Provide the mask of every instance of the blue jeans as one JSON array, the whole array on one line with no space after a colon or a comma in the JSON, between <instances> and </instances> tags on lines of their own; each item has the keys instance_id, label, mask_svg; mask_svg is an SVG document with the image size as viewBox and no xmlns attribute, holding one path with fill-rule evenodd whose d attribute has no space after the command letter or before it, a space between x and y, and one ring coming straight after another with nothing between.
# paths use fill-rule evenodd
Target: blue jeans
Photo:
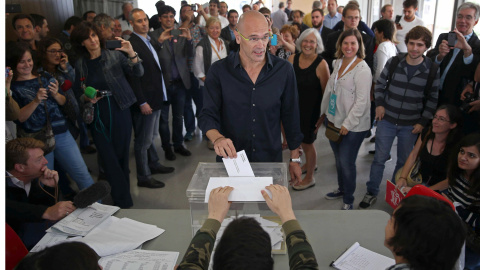
<instances>
[{"instance_id":1,"label":"blue jeans","mask_svg":"<svg viewBox=\"0 0 480 270\"><path fill-rule=\"evenodd\" d=\"M395 174L404 164L409 155L412 150L418 135L419 134L412 134L413 126L401 126L393 124L386 120L382 120L377 122L375 145L375 154L373 162L371 166L370 177L369 181L367 183L367 192L375 196L377 196L379 192L379 186L382 180L386 162L388 159L394 139L397 137L397 161L391 181L394 181Z\"/></svg>"},{"instance_id":2,"label":"blue jeans","mask_svg":"<svg viewBox=\"0 0 480 270\"><path fill-rule=\"evenodd\" d=\"M92 185L94 182L89 172L78 147L75 141L69 131L59 134L55 134L55 150L44 157L48 160L47 168L54 170L54 160L60 163L62 167L65 171L76 183L79 189L82 190Z\"/></svg>"},{"instance_id":3,"label":"blue jeans","mask_svg":"<svg viewBox=\"0 0 480 270\"><path fill-rule=\"evenodd\" d=\"M183 137L182 133L183 129L183 119L186 93L186 89L182 82L176 82L171 85L167 90L168 101L168 105L163 106L161 110L160 122L159 129L160 134L163 148L171 147L170 140L170 132L168 123L169 115L169 109L171 104L172 108L172 138L174 149L183 145Z\"/></svg>"},{"instance_id":4,"label":"blue jeans","mask_svg":"<svg viewBox=\"0 0 480 270\"><path fill-rule=\"evenodd\" d=\"M340 143L329 141L335 157L337 173L338 189L344 193L343 200L344 204L353 204L354 200L354 194L356 187L356 161L359 149L368 131L364 131L360 132L349 132L345 135Z\"/></svg>"},{"instance_id":5,"label":"blue jeans","mask_svg":"<svg viewBox=\"0 0 480 270\"><path fill-rule=\"evenodd\" d=\"M144 115L138 111L134 111L132 114L133 125L135 134L134 143L135 158L137 171L137 177L138 181L146 181L150 178L151 174L150 168L154 168L158 164L159 160L157 152L155 148L154 141L155 123L159 121L161 113L161 110L151 112L153 113L149 115Z\"/></svg>"},{"instance_id":6,"label":"blue jeans","mask_svg":"<svg viewBox=\"0 0 480 270\"><path fill-rule=\"evenodd\" d=\"M199 118L198 117L203 107L203 88L205 87L199 85L198 79L191 72L190 74L191 84L192 82L191 88L186 90L186 94L184 110L184 118L185 126L187 134L190 133L194 133L195 129L195 117ZM196 110L195 115L193 111L192 98L196 106Z\"/></svg>"}]
</instances>

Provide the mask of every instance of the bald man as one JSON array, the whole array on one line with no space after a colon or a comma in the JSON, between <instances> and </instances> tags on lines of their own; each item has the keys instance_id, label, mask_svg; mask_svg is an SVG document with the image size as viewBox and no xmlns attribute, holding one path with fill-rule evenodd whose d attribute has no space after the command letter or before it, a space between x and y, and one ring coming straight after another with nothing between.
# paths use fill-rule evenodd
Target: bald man
<instances>
[{"instance_id":1,"label":"bald man","mask_svg":"<svg viewBox=\"0 0 480 270\"><path fill-rule=\"evenodd\" d=\"M204 97L204 106L200 116L200 128L205 131L208 138L213 142L218 161L223 157L236 157L236 151L244 149L250 162L282 162L281 129L282 122L290 151L290 172L292 184L299 182L301 173L300 167L299 148L303 136L300 130L298 100L295 75L292 66L286 61L265 52L271 35L266 19L262 14L256 11L248 11L240 17L235 33L235 39L240 47L240 51L214 63L210 68L206 77Z\"/></svg>"}]
</instances>

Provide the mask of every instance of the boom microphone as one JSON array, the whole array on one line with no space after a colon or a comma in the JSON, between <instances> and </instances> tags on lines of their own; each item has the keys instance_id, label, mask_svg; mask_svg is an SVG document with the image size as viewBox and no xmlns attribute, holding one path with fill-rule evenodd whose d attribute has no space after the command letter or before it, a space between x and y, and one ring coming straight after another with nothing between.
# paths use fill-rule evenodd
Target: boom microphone
<instances>
[{"instance_id":1,"label":"boom microphone","mask_svg":"<svg viewBox=\"0 0 480 270\"><path fill-rule=\"evenodd\" d=\"M72 86L72 82L70 80L66 79L60 86L61 89L65 92L71 88Z\"/></svg>"},{"instance_id":2,"label":"boom microphone","mask_svg":"<svg viewBox=\"0 0 480 270\"><path fill-rule=\"evenodd\" d=\"M104 181L100 181L81 191L74 197L73 202L76 208L85 208L98 201L106 197L111 192L111 187L108 182Z\"/></svg>"}]
</instances>

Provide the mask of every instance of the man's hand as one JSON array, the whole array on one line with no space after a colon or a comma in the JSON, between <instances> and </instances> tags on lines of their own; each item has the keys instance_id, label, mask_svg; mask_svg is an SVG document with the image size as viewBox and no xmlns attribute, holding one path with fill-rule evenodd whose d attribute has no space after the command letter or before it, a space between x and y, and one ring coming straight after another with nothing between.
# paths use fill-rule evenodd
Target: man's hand
<instances>
[{"instance_id":1,"label":"man's hand","mask_svg":"<svg viewBox=\"0 0 480 270\"><path fill-rule=\"evenodd\" d=\"M464 51L464 57L467 57L471 55L472 53L472 49L471 47L466 40L462 33L461 33L456 29L454 29L453 32L455 32L457 37L457 41L455 45L455 48L458 48Z\"/></svg>"},{"instance_id":2,"label":"man's hand","mask_svg":"<svg viewBox=\"0 0 480 270\"><path fill-rule=\"evenodd\" d=\"M148 103L146 103L142 105L141 104L140 109L142 114L144 115L148 115L152 114L152 110Z\"/></svg>"},{"instance_id":3,"label":"man's hand","mask_svg":"<svg viewBox=\"0 0 480 270\"><path fill-rule=\"evenodd\" d=\"M228 200L229 195L233 189L233 187L225 186L227 187L220 187L213 189L210 193L208 204L208 211L209 213L208 218L217 220L222 223L229 209L231 204Z\"/></svg>"},{"instance_id":4,"label":"man's hand","mask_svg":"<svg viewBox=\"0 0 480 270\"><path fill-rule=\"evenodd\" d=\"M290 178L290 183L292 186L296 185L300 183L302 179L301 178L301 173L302 175L300 164L296 162L290 162L289 165L289 169L291 180Z\"/></svg>"},{"instance_id":5,"label":"man's hand","mask_svg":"<svg viewBox=\"0 0 480 270\"><path fill-rule=\"evenodd\" d=\"M61 201L63 202L59 202L52 206L48 208L47 209L42 216L43 219L54 221L57 221L63 218L74 211L75 211L76 208L71 201Z\"/></svg>"},{"instance_id":6,"label":"man's hand","mask_svg":"<svg viewBox=\"0 0 480 270\"><path fill-rule=\"evenodd\" d=\"M396 24L396 28L397 30L401 30L404 28L400 25L402 24Z\"/></svg>"},{"instance_id":7,"label":"man's hand","mask_svg":"<svg viewBox=\"0 0 480 270\"><path fill-rule=\"evenodd\" d=\"M223 137L219 138L214 141L214 149L217 155L227 159L227 157L236 158L237 156L237 152L234 146L232 141L230 139Z\"/></svg>"},{"instance_id":8,"label":"man's hand","mask_svg":"<svg viewBox=\"0 0 480 270\"><path fill-rule=\"evenodd\" d=\"M477 101L474 101L468 104L471 106L471 107L469 111L467 112L470 113L471 113L475 111L480 111L480 100L475 100Z\"/></svg>"},{"instance_id":9,"label":"man's hand","mask_svg":"<svg viewBox=\"0 0 480 270\"><path fill-rule=\"evenodd\" d=\"M55 187L58 182L59 178L58 173L57 171L48 169L46 166L41 169L42 173L43 174L39 177L39 181L43 184L50 187Z\"/></svg>"},{"instance_id":10,"label":"man's hand","mask_svg":"<svg viewBox=\"0 0 480 270\"><path fill-rule=\"evenodd\" d=\"M279 216L283 224L284 222L291 220L296 219L292 207L291 197L287 188L283 186L279 185L270 185L265 188L272 193L272 198L269 197L268 193L264 190L261 191L263 197L264 197L267 204L270 209Z\"/></svg>"},{"instance_id":11,"label":"man's hand","mask_svg":"<svg viewBox=\"0 0 480 270\"><path fill-rule=\"evenodd\" d=\"M467 84L463 91L462 91L460 99L463 100L465 100L465 95L466 93L470 93L472 94L474 93L473 86L474 85L468 84Z\"/></svg>"},{"instance_id":12,"label":"man's hand","mask_svg":"<svg viewBox=\"0 0 480 270\"><path fill-rule=\"evenodd\" d=\"M182 34L178 35L181 37L185 37L188 41L192 40L191 34L189 29L185 28L180 28L178 29L182 31Z\"/></svg>"},{"instance_id":13,"label":"man's hand","mask_svg":"<svg viewBox=\"0 0 480 270\"><path fill-rule=\"evenodd\" d=\"M377 106L375 110L375 120L379 121L382 120L385 114L385 108L382 106Z\"/></svg>"},{"instance_id":14,"label":"man's hand","mask_svg":"<svg viewBox=\"0 0 480 270\"><path fill-rule=\"evenodd\" d=\"M197 12L198 14L203 16L205 13L204 9L203 9L202 5L201 5L197 3L196 4L197 8Z\"/></svg>"},{"instance_id":15,"label":"man's hand","mask_svg":"<svg viewBox=\"0 0 480 270\"><path fill-rule=\"evenodd\" d=\"M448 41L446 40L444 40L440 43L439 48L439 52L437 56L437 60L440 61L442 61L445 56L450 52L450 47L448 45Z\"/></svg>"},{"instance_id":16,"label":"man's hand","mask_svg":"<svg viewBox=\"0 0 480 270\"><path fill-rule=\"evenodd\" d=\"M412 127L414 127L412 131L412 134L418 134L422 132L423 128L424 127L420 124L416 124Z\"/></svg>"},{"instance_id":17,"label":"man's hand","mask_svg":"<svg viewBox=\"0 0 480 270\"><path fill-rule=\"evenodd\" d=\"M161 44L163 44L164 41L167 40L171 39L173 36L172 34L171 36L171 31L173 28L171 29L167 29L162 32L158 39L158 42Z\"/></svg>"}]
</instances>

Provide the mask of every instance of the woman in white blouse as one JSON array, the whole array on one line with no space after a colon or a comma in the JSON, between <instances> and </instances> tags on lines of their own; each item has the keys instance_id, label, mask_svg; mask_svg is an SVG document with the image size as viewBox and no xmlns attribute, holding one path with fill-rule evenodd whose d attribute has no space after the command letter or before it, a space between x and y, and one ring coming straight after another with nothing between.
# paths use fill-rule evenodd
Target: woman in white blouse
<instances>
[{"instance_id":1,"label":"woman in white blouse","mask_svg":"<svg viewBox=\"0 0 480 270\"><path fill-rule=\"evenodd\" d=\"M208 70L213 63L228 56L228 42L224 40L220 37L221 29L221 23L219 19L213 16L207 19L206 26L207 37L205 37L197 44L193 66L193 71L196 78L198 78L200 86L198 90L200 91L199 96L203 97L204 84ZM203 107L203 100L198 100L196 105L197 117ZM213 151L213 143L207 139L207 147Z\"/></svg>"},{"instance_id":2,"label":"woman in white blouse","mask_svg":"<svg viewBox=\"0 0 480 270\"><path fill-rule=\"evenodd\" d=\"M207 37L202 39L198 44L196 48L196 52L195 57L193 64L193 68L194 74L199 80L202 87L205 81L208 70L213 63L221 59L225 58L228 54L228 43L220 37L221 29L221 24L218 18L214 17L210 17L206 23L206 27Z\"/></svg>"},{"instance_id":3,"label":"woman in white blouse","mask_svg":"<svg viewBox=\"0 0 480 270\"><path fill-rule=\"evenodd\" d=\"M338 58L332 63L334 68L326 87L321 106L321 116L326 115L328 121L332 123L335 127L339 129L343 139L339 142L329 141L334 154L336 163L338 185L338 189L326 195L326 199L334 199L343 198L344 205L341 209L346 210L353 210L354 193L356 186L356 166L355 164L359 149L364 138L370 127L370 91L372 79L371 70L363 59L366 56L361 34L357 29L351 29L343 32L338 39L336 46L337 50L335 56Z\"/></svg>"},{"instance_id":4,"label":"woman in white blouse","mask_svg":"<svg viewBox=\"0 0 480 270\"><path fill-rule=\"evenodd\" d=\"M373 83L376 83L381 74L388 59L397 55L396 43L394 39L396 34L395 26L393 22L387 19L383 19L376 22L375 34L376 42L378 45L377 49L374 55L373 74Z\"/></svg>"}]
</instances>

